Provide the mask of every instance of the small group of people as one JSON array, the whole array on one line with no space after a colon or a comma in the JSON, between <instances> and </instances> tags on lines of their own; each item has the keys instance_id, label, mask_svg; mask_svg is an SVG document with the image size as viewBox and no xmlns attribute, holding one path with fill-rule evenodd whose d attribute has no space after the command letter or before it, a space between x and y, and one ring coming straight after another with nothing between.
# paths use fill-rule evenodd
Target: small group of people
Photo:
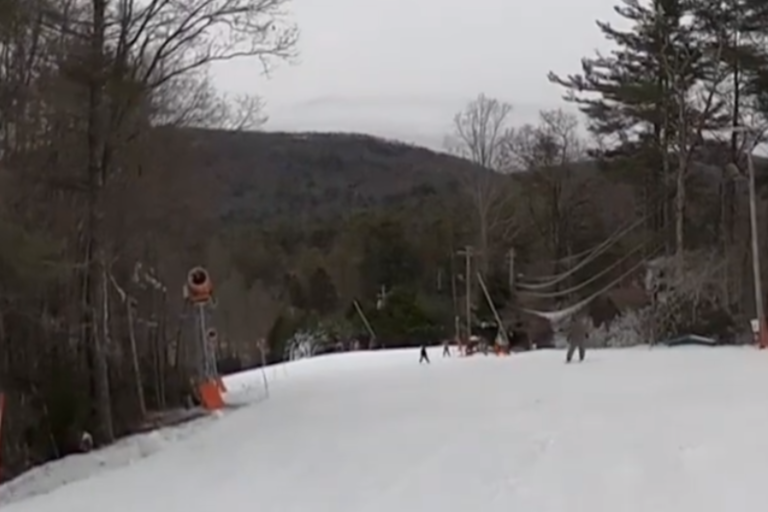
<instances>
[{"instance_id":1,"label":"small group of people","mask_svg":"<svg viewBox=\"0 0 768 512\"><path fill-rule=\"evenodd\" d=\"M420 355L419 362L420 364L425 363L429 364L430 360L428 354L426 345L422 343L420 350ZM442 345L443 347L443 351L442 353L443 357L451 357L450 344L450 340L444 340Z\"/></svg>"},{"instance_id":2,"label":"small group of people","mask_svg":"<svg viewBox=\"0 0 768 512\"><path fill-rule=\"evenodd\" d=\"M589 329L587 325L585 317L577 312L571 316L565 328L565 333L567 342L566 363L571 363L576 352L578 352L579 362L583 362L586 355L586 346L589 336ZM430 364L430 361L426 345L422 344L420 350L419 364ZM451 357L450 340L444 340L442 344L443 348L442 357Z\"/></svg>"}]
</instances>

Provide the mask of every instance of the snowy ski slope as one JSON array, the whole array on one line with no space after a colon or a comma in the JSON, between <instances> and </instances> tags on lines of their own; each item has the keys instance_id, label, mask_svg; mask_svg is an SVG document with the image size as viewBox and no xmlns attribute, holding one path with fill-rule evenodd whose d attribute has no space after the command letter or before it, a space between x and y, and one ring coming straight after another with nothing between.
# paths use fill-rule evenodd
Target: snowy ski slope
<instances>
[{"instance_id":1,"label":"snowy ski slope","mask_svg":"<svg viewBox=\"0 0 768 512\"><path fill-rule=\"evenodd\" d=\"M250 404L186 427L127 441L102 452L64 459L0 489L0 507L3 512L255 512L635 512L764 511L768 505L768 354L747 348L636 349L593 351L584 364L564 365L562 353L544 351L508 357L441 358L435 349L430 367L417 365L417 351L362 352L306 360L268 370L270 397L266 401L259 371L229 377L232 399ZM74 477L65 476L74 467L80 468Z\"/></svg>"}]
</instances>

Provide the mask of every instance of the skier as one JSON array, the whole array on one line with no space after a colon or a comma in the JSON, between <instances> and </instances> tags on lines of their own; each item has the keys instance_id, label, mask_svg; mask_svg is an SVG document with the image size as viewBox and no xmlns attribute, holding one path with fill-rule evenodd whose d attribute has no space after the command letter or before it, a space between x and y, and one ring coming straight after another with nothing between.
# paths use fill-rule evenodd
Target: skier
<instances>
[{"instance_id":1,"label":"skier","mask_svg":"<svg viewBox=\"0 0 768 512\"><path fill-rule=\"evenodd\" d=\"M579 361L582 362L585 357L586 341L588 337L588 333L584 318L578 313L574 313L567 328L566 336L568 344L568 348L566 358L566 363L570 363L576 349L578 349L579 355Z\"/></svg>"},{"instance_id":2,"label":"skier","mask_svg":"<svg viewBox=\"0 0 768 512\"><path fill-rule=\"evenodd\" d=\"M420 350L420 354L419 363L421 364L425 362L429 365L430 362L425 344L422 344Z\"/></svg>"},{"instance_id":3,"label":"skier","mask_svg":"<svg viewBox=\"0 0 768 512\"><path fill-rule=\"evenodd\" d=\"M444 340L443 343L443 354L442 352L443 357L450 357L451 353L450 352L450 347L449 340Z\"/></svg>"}]
</instances>

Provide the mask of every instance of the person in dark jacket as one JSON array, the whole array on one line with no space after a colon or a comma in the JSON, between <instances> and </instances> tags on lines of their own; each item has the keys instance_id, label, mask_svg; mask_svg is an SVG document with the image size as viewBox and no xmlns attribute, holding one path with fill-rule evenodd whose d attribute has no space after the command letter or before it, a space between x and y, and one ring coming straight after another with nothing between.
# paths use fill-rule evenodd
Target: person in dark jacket
<instances>
[{"instance_id":1,"label":"person in dark jacket","mask_svg":"<svg viewBox=\"0 0 768 512\"><path fill-rule=\"evenodd\" d=\"M566 331L566 336L568 344L566 359L566 363L570 363L576 350L578 349L580 362L585 359L586 343L588 336L588 331L586 323L586 318L582 315L578 313L574 313L570 319Z\"/></svg>"},{"instance_id":2,"label":"person in dark jacket","mask_svg":"<svg viewBox=\"0 0 768 512\"><path fill-rule=\"evenodd\" d=\"M419 362L420 364L426 362L428 365L430 362L426 347L425 345L421 345Z\"/></svg>"}]
</instances>

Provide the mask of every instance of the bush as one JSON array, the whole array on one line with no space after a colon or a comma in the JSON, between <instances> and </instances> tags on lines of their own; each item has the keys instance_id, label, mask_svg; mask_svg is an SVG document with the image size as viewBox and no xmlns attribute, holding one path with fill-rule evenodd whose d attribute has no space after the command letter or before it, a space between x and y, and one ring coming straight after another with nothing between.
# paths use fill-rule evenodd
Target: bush
<instances>
[{"instance_id":1,"label":"bush","mask_svg":"<svg viewBox=\"0 0 768 512\"><path fill-rule=\"evenodd\" d=\"M590 331L590 342L591 346L602 348L614 348L636 346L649 343L650 339L650 335L648 329L650 314L648 309L627 312L600 326Z\"/></svg>"}]
</instances>

